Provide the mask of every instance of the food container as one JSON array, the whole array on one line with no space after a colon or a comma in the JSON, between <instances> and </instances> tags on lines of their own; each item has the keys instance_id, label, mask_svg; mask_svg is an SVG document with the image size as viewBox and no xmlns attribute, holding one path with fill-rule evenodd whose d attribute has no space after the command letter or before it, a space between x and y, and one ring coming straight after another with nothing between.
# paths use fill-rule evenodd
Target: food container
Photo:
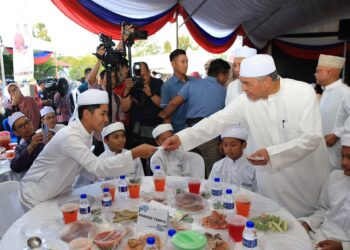
<instances>
[{"instance_id":1,"label":"food container","mask_svg":"<svg viewBox=\"0 0 350 250\"><path fill-rule=\"evenodd\" d=\"M205 236L201 233L196 231L188 230L187 231L183 231L179 232L176 233L172 240L172 244L173 244L175 250L201 250L205 248L207 244L207 240Z\"/></svg>"}]
</instances>

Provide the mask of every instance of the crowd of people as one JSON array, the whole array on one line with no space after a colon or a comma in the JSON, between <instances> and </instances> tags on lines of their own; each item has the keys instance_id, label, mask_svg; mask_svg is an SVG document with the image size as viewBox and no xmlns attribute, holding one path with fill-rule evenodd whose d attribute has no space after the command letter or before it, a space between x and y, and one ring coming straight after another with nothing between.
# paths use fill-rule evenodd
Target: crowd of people
<instances>
[{"instance_id":1,"label":"crowd of people","mask_svg":"<svg viewBox=\"0 0 350 250\"><path fill-rule=\"evenodd\" d=\"M142 85L135 86L135 78L128 77L129 65L124 57L116 69L111 72L111 90L107 90L107 72L101 69L102 61L98 55L96 64L91 68L85 70L85 80L76 91L69 92L65 85L49 100L42 84L37 97L24 96L16 82L6 86L11 99L2 98L1 114L8 117L9 128L18 139L15 158L11 162L11 170L23 173L20 188L20 201L27 209L67 191L81 178L93 181L125 175L151 175L155 167L160 165L167 174L182 176L196 175L210 179L219 178L224 182L241 186L270 198L297 217L308 232L311 239L323 249L349 249L350 233L350 196L347 191L350 185L350 89L339 77L345 62L344 58L321 54L315 74L316 81L324 90L320 100L316 99L316 92L310 84L279 76L273 58L265 54L257 54L256 50L245 46L236 51L232 67L223 59L214 59L207 63L207 76L201 80L187 75L188 59L185 50L175 49L169 56L174 72L172 76L164 82L151 76L151 71L146 62L140 62ZM205 164L204 170L185 162L191 157L201 157ZM101 45L95 54L103 55L106 49ZM235 80L229 81L229 74L233 74ZM108 91L112 92L109 98Z\"/></svg>"}]
</instances>

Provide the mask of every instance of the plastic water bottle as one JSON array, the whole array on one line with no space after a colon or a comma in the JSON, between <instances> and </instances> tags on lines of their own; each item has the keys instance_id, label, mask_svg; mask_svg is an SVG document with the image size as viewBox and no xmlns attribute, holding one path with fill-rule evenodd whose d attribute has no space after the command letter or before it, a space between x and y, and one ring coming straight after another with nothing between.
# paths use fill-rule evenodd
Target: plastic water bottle
<instances>
[{"instance_id":1,"label":"plastic water bottle","mask_svg":"<svg viewBox=\"0 0 350 250\"><path fill-rule=\"evenodd\" d=\"M213 201L216 202L221 202L222 200L222 188L220 180L220 178L216 177L215 179L214 177L214 182L211 189L211 194L213 197Z\"/></svg>"},{"instance_id":2,"label":"plastic water bottle","mask_svg":"<svg viewBox=\"0 0 350 250\"><path fill-rule=\"evenodd\" d=\"M243 232L243 245L244 249L256 249L257 247L257 235L256 231L254 227L254 222L250 221L247 221L246 224L245 228Z\"/></svg>"},{"instance_id":3,"label":"plastic water bottle","mask_svg":"<svg viewBox=\"0 0 350 250\"><path fill-rule=\"evenodd\" d=\"M230 212L231 211L232 213L235 205L234 204L234 199L232 195L232 189L226 189L226 194L224 195L223 204L224 208L226 212Z\"/></svg>"},{"instance_id":4,"label":"plastic water bottle","mask_svg":"<svg viewBox=\"0 0 350 250\"><path fill-rule=\"evenodd\" d=\"M113 214L111 210L112 206L112 197L109 191L109 189L110 188L106 187L104 188L103 189L103 193L101 202L102 202L103 215L106 220L109 221L113 217L112 213Z\"/></svg>"},{"instance_id":5,"label":"plastic water bottle","mask_svg":"<svg viewBox=\"0 0 350 250\"><path fill-rule=\"evenodd\" d=\"M146 247L145 245L144 250L158 250L158 249L155 242L155 238L153 237L148 237L146 241Z\"/></svg>"},{"instance_id":6,"label":"plastic water bottle","mask_svg":"<svg viewBox=\"0 0 350 250\"><path fill-rule=\"evenodd\" d=\"M128 197L128 186L124 175L122 175L121 177L120 175L118 186L118 190L120 194L121 197L125 199L129 198Z\"/></svg>"},{"instance_id":7,"label":"plastic water bottle","mask_svg":"<svg viewBox=\"0 0 350 250\"><path fill-rule=\"evenodd\" d=\"M153 176L155 188L156 193L157 192L164 192L165 190L165 186L166 176L164 172L160 167L161 166L155 166L155 170Z\"/></svg>"},{"instance_id":8,"label":"plastic water bottle","mask_svg":"<svg viewBox=\"0 0 350 250\"><path fill-rule=\"evenodd\" d=\"M81 194L79 204L79 208L80 220L87 220L87 221L91 219L91 214L90 203L88 199L86 194Z\"/></svg>"},{"instance_id":9,"label":"plastic water bottle","mask_svg":"<svg viewBox=\"0 0 350 250\"><path fill-rule=\"evenodd\" d=\"M169 228L168 233L167 245L165 249L170 250L174 249L172 242L173 237L176 233L176 230L174 229L170 229Z\"/></svg>"}]
</instances>

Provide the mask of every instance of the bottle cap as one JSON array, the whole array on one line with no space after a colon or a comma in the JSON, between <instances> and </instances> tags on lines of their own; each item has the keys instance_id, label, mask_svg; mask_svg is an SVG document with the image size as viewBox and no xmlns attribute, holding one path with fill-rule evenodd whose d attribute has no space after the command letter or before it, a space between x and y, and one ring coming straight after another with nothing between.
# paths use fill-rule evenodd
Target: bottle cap
<instances>
[{"instance_id":1,"label":"bottle cap","mask_svg":"<svg viewBox=\"0 0 350 250\"><path fill-rule=\"evenodd\" d=\"M155 244L155 238L153 237L148 237L147 240L147 244L151 245Z\"/></svg>"},{"instance_id":2,"label":"bottle cap","mask_svg":"<svg viewBox=\"0 0 350 250\"><path fill-rule=\"evenodd\" d=\"M168 232L168 236L172 237L172 236L176 234L176 230L174 229L169 229Z\"/></svg>"},{"instance_id":3,"label":"bottle cap","mask_svg":"<svg viewBox=\"0 0 350 250\"><path fill-rule=\"evenodd\" d=\"M156 171L157 170L160 170L160 166L155 166Z\"/></svg>"},{"instance_id":4,"label":"bottle cap","mask_svg":"<svg viewBox=\"0 0 350 250\"><path fill-rule=\"evenodd\" d=\"M108 187L104 187L106 188L103 188L103 192L109 192L109 188Z\"/></svg>"},{"instance_id":5,"label":"bottle cap","mask_svg":"<svg viewBox=\"0 0 350 250\"><path fill-rule=\"evenodd\" d=\"M121 179L125 179L125 175L121 175L120 178Z\"/></svg>"},{"instance_id":6,"label":"bottle cap","mask_svg":"<svg viewBox=\"0 0 350 250\"><path fill-rule=\"evenodd\" d=\"M214 182L220 182L220 178L216 177L215 179L214 177Z\"/></svg>"},{"instance_id":7,"label":"bottle cap","mask_svg":"<svg viewBox=\"0 0 350 250\"><path fill-rule=\"evenodd\" d=\"M87 195L85 194L81 194L80 197L82 199L86 199L87 197Z\"/></svg>"},{"instance_id":8,"label":"bottle cap","mask_svg":"<svg viewBox=\"0 0 350 250\"><path fill-rule=\"evenodd\" d=\"M232 189L226 189L226 194L232 194Z\"/></svg>"},{"instance_id":9,"label":"bottle cap","mask_svg":"<svg viewBox=\"0 0 350 250\"><path fill-rule=\"evenodd\" d=\"M254 228L254 222L252 221L247 221L246 223L246 227L249 228Z\"/></svg>"}]
</instances>

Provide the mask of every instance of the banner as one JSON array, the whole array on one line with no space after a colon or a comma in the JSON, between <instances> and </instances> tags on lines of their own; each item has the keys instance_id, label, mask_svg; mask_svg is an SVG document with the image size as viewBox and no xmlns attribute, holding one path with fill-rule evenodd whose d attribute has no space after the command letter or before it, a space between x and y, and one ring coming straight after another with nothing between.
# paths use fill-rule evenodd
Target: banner
<instances>
[{"instance_id":1,"label":"banner","mask_svg":"<svg viewBox=\"0 0 350 250\"><path fill-rule=\"evenodd\" d=\"M17 82L28 82L34 78L34 63L32 41L32 27L28 23L22 22L18 22L16 25L16 32L14 37L13 56L13 64L14 80Z\"/></svg>"}]
</instances>

